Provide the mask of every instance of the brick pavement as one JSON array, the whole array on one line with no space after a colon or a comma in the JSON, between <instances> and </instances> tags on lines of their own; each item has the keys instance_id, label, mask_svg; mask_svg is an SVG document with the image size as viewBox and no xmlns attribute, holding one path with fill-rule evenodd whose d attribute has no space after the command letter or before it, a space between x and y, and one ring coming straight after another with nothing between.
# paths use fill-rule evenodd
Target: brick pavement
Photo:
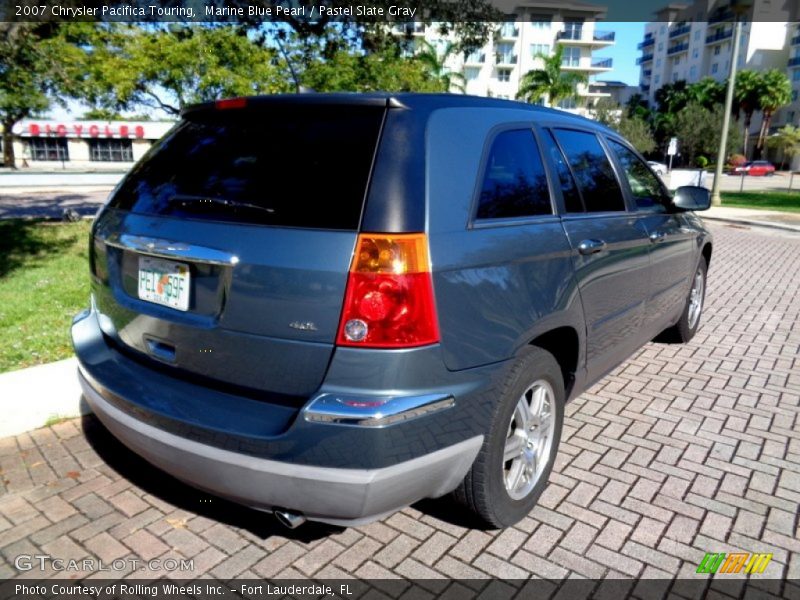
<instances>
[{"instance_id":1,"label":"brick pavement","mask_svg":"<svg viewBox=\"0 0 800 600\"><path fill-rule=\"evenodd\" d=\"M800 361L800 237L714 224L716 240L703 328L689 346L649 344L610 376L569 405L564 436L550 485L531 514L515 527L500 532L471 528L469 520L447 501L427 501L367 526L344 530L310 523L293 532L282 528L266 515L199 493L152 468L118 444L91 416L0 441L0 579L16 575L12 560L20 554L47 554L66 559L137 560L193 558L194 572L172 571L172 576L313 577L503 578L536 577L691 577L705 552L760 551L775 554L759 584L767 590L779 584L769 578L800 578L800 540L797 515L800 502ZM155 574L137 564L137 576Z\"/></svg>"}]
</instances>

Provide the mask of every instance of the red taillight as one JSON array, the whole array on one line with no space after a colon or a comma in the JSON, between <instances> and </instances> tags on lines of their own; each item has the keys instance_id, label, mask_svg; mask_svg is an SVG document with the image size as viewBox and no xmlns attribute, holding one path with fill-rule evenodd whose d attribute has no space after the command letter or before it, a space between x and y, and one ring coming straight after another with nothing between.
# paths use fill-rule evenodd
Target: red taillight
<instances>
[{"instance_id":1,"label":"red taillight","mask_svg":"<svg viewBox=\"0 0 800 600\"><path fill-rule=\"evenodd\" d=\"M247 104L247 99L239 97L237 98L233 98L218 100L215 103L215 108L218 110L234 109L238 109L245 108Z\"/></svg>"},{"instance_id":2,"label":"red taillight","mask_svg":"<svg viewBox=\"0 0 800 600\"><path fill-rule=\"evenodd\" d=\"M360 234L350 270L337 340L337 344L347 346L381 348L397 348L419 346L435 343L439 340L426 238L425 234Z\"/></svg>"}]
</instances>

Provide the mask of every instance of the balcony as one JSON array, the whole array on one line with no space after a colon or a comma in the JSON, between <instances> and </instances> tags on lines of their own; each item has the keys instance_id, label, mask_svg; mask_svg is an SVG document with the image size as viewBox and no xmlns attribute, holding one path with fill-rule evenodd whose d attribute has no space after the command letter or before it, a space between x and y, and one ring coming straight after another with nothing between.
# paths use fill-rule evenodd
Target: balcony
<instances>
[{"instance_id":1,"label":"balcony","mask_svg":"<svg viewBox=\"0 0 800 600\"><path fill-rule=\"evenodd\" d=\"M639 65L643 64L647 62L651 62L653 59L653 54L648 54L640 57L636 59L636 64Z\"/></svg>"},{"instance_id":2,"label":"balcony","mask_svg":"<svg viewBox=\"0 0 800 600\"><path fill-rule=\"evenodd\" d=\"M651 87L649 84L640 84L640 89L642 92L647 93L650 91Z\"/></svg>"},{"instance_id":3,"label":"balcony","mask_svg":"<svg viewBox=\"0 0 800 600\"><path fill-rule=\"evenodd\" d=\"M800 66L800 56L796 56L794 57L789 59L788 63L788 67L795 67Z\"/></svg>"},{"instance_id":4,"label":"balcony","mask_svg":"<svg viewBox=\"0 0 800 600\"><path fill-rule=\"evenodd\" d=\"M691 24L685 24L674 29L669 32L669 38L671 39L683 36L689 34L691 30Z\"/></svg>"},{"instance_id":5,"label":"balcony","mask_svg":"<svg viewBox=\"0 0 800 600\"><path fill-rule=\"evenodd\" d=\"M796 36L791 39L791 45L800 45L800 34L797 34Z\"/></svg>"},{"instance_id":6,"label":"balcony","mask_svg":"<svg viewBox=\"0 0 800 600\"><path fill-rule=\"evenodd\" d=\"M498 53L495 57L495 64L500 65L516 65L518 59L517 55L509 54L502 54Z\"/></svg>"},{"instance_id":7,"label":"balcony","mask_svg":"<svg viewBox=\"0 0 800 600\"><path fill-rule=\"evenodd\" d=\"M652 37L645 37L645 39L637 45L637 49L641 50L648 47L653 45L655 43L655 39Z\"/></svg>"},{"instance_id":8,"label":"balcony","mask_svg":"<svg viewBox=\"0 0 800 600\"><path fill-rule=\"evenodd\" d=\"M733 30L729 29L725 30L721 29L713 34L706 37L706 44L711 44L715 43L731 38L733 34Z\"/></svg>"},{"instance_id":9,"label":"balcony","mask_svg":"<svg viewBox=\"0 0 800 600\"><path fill-rule=\"evenodd\" d=\"M482 53L474 53L467 56L465 61L465 65L483 65L486 60L486 55Z\"/></svg>"},{"instance_id":10,"label":"balcony","mask_svg":"<svg viewBox=\"0 0 800 600\"><path fill-rule=\"evenodd\" d=\"M713 14L708 17L708 23L711 24L720 22L725 21L732 21L734 18L734 14L731 10L727 9L717 9Z\"/></svg>"},{"instance_id":11,"label":"balcony","mask_svg":"<svg viewBox=\"0 0 800 600\"><path fill-rule=\"evenodd\" d=\"M559 31L556 36L556 39L560 41L562 40L573 41L583 41L583 34L582 29L569 29L567 30Z\"/></svg>"},{"instance_id":12,"label":"balcony","mask_svg":"<svg viewBox=\"0 0 800 600\"><path fill-rule=\"evenodd\" d=\"M597 42L614 43L615 39L615 32L611 31L595 31L593 35L593 40Z\"/></svg>"},{"instance_id":13,"label":"balcony","mask_svg":"<svg viewBox=\"0 0 800 600\"><path fill-rule=\"evenodd\" d=\"M650 77L652 73L652 69L644 69L642 73L644 77Z\"/></svg>"},{"instance_id":14,"label":"balcony","mask_svg":"<svg viewBox=\"0 0 800 600\"><path fill-rule=\"evenodd\" d=\"M673 55L688 51L689 46L688 42L683 42L685 43L678 44L671 47L667 49L667 55Z\"/></svg>"},{"instance_id":15,"label":"balcony","mask_svg":"<svg viewBox=\"0 0 800 600\"><path fill-rule=\"evenodd\" d=\"M519 29L515 25L511 24L504 24L500 29L500 39L516 39L519 35Z\"/></svg>"},{"instance_id":16,"label":"balcony","mask_svg":"<svg viewBox=\"0 0 800 600\"><path fill-rule=\"evenodd\" d=\"M612 69L613 62L613 58L608 58L604 59L593 59L591 63L591 69Z\"/></svg>"}]
</instances>

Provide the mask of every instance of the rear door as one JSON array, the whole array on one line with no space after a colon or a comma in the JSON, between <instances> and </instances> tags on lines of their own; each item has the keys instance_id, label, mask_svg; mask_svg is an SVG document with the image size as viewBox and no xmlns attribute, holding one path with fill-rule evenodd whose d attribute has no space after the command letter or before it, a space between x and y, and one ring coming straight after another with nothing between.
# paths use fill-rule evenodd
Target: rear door
<instances>
[{"instance_id":1,"label":"rear door","mask_svg":"<svg viewBox=\"0 0 800 600\"><path fill-rule=\"evenodd\" d=\"M384 112L383 106L272 105L232 110L209 110L190 112L125 178L96 222L92 255L95 301L105 333L123 350L134 356L148 357L173 368L175 373L274 394L308 396L320 385L332 353L349 268Z\"/></svg>"},{"instance_id":2,"label":"rear door","mask_svg":"<svg viewBox=\"0 0 800 600\"><path fill-rule=\"evenodd\" d=\"M586 328L587 371L590 380L596 380L629 356L639 346L649 281L648 254L649 242L635 215L628 211L622 191L613 167L598 137L594 132L563 128L548 129L549 155L560 181L563 199L563 225L571 244L574 269L584 309Z\"/></svg>"}]
</instances>

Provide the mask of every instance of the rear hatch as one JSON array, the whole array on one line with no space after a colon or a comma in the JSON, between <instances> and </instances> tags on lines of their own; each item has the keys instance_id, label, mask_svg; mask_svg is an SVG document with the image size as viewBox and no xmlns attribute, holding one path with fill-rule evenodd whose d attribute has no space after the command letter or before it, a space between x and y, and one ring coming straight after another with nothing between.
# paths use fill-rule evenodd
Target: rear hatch
<instances>
[{"instance_id":1,"label":"rear hatch","mask_svg":"<svg viewBox=\"0 0 800 600\"><path fill-rule=\"evenodd\" d=\"M95 223L91 253L94 299L102 329L112 342L135 358L156 361L175 374L262 394L293 397L299 402L317 389L325 374L333 350L351 260L385 110L383 105L248 105L244 101L192 111L143 158L117 188Z\"/></svg>"}]
</instances>

